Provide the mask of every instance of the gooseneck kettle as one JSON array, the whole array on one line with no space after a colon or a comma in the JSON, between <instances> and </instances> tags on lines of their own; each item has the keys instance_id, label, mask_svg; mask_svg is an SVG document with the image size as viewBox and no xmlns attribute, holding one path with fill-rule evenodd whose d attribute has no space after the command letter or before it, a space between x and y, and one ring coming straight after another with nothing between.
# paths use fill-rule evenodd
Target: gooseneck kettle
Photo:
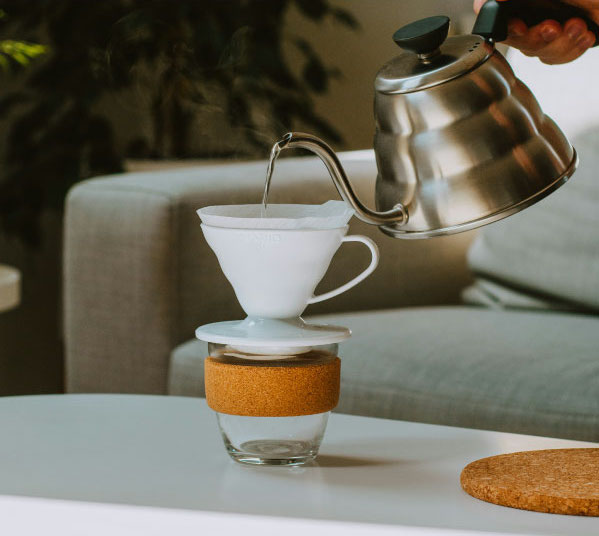
<instances>
[{"instance_id":1,"label":"gooseneck kettle","mask_svg":"<svg viewBox=\"0 0 599 536\"><path fill-rule=\"evenodd\" d=\"M397 31L392 37L403 51L382 67L375 79L375 112L376 128L374 144L378 173L376 184L376 210L369 209L357 197L334 151L323 141L309 134L289 133L278 144L280 149L298 147L313 151L324 161L340 194L354 208L358 219L379 226L384 233L399 238L425 238L465 231L500 219L522 210L556 190L574 173L578 162L576 152L557 125L545 115L529 89L516 78L507 61L495 48L494 42L506 38L508 19L518 16L530 25L550 18L564 22L575 15L585 17L589 29L596 33L599 43L599 28L581 12L558 2L511 0L505 2L488 1L479 14L471 35L448 36L449 18L442 16L431 17L408 24Z\"/></svg>"}]
</instances>

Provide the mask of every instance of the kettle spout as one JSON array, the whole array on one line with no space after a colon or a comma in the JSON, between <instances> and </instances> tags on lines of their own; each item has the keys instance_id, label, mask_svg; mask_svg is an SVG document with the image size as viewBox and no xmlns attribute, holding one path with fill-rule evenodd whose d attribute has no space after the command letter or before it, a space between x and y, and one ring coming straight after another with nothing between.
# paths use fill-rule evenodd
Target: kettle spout
<instances>
[{"instance_id":1,"label":"kettle spout","mask_svg":"<svg viewBox=\"0 0 599 536\"><path fill-rule=\"evenodd\" d=\"M276 144L280 150L288 148L302 148L310 151L317 155L324 163L342 199L354 209L357 217L368 224L380 225L399 225L406 224L408 220L408 213L406 208L400 204L395 205L391 210L380 212L374 211L365 206L357 197L337 156L331 147L318 137L306 133L292 132L287 134Z\"/></svg>"}]
</instances>

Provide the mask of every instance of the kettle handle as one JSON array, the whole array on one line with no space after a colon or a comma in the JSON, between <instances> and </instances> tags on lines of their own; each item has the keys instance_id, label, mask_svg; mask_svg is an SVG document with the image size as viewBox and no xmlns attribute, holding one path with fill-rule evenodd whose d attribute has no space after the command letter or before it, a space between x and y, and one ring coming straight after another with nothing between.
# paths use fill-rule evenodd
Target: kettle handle
<instances>
[{"instance_id":1,"label":"kettle handle","mask_svg":"<svg viewBox=\"0 0 599 536\"><path fill-rule=\"evenodd\" d=\"M599 46L599 25L589 18L584 10L564 3L558 0L531 0L523 1L511 0L499 2L495 0L489 0L482 6L471 33L496 41L504 41L508 34L508 23L511 18L520 18L530 27L547 20L555 20L563 24L571 18L580 18L584 20L588 29L595 34L596 38L594 46Z\"/></svg>"}]
</instances>

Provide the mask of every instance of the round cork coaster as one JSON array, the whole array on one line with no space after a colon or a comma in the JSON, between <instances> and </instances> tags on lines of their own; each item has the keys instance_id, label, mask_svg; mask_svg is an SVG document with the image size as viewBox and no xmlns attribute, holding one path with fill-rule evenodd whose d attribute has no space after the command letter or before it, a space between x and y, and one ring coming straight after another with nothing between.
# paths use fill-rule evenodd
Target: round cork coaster
<instances>
[{"instance_id":1,"label":"round cork coaster","mask_svg":"<svg viewBox=\"0 0 599 536\"><path fill-rule=\"evenodd\" d=\"M309 365L301 364L294 366L293 362L285 362L277 366L268 365L260 366L243 364L243 360L224 360L208 356L205 360L205 379L206 399L209 407L218 412L235 415L263 417L279 417L308 415L327 412L335 408L338 402L340 387L340 359L336 357L319 361Z\"/></svg>"},{"instance_id":2,"label":"round cork coaster","mask_svg":"<svg viewBox=\"0 0 599 536\"><path fill-rule=\"evenodd\" d=\"M466 492L476 498L499 505L547 513L587 516L599 516L599 448L580 448L578 449L561 449L520 452L486 458L471 463L463 469L460 480L462 487Z\"/></svg>"}]
</instances>

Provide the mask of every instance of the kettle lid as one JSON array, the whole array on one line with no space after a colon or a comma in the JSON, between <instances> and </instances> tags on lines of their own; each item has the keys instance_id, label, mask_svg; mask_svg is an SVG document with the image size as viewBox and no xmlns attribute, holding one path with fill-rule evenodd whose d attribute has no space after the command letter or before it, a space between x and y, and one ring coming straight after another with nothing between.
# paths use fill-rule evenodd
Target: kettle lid
<instances>
[{"instance_id":1,"label":"kettle lid","mask_svg":"<svg viewBox=\"0 0 599 536\"><path fill-rule=\"evenodd\" d=\"M402 53L383 66L377 75L375 82L376 90L383 93L405 93L417 91L437 86L471 71L484 62L494 53L494 46L478 35L466 35L447 37L449 29L450 19L444 16L433 16L413 22L397 30L392 38L403 49Z\"/></svg>"}]
</instances>

